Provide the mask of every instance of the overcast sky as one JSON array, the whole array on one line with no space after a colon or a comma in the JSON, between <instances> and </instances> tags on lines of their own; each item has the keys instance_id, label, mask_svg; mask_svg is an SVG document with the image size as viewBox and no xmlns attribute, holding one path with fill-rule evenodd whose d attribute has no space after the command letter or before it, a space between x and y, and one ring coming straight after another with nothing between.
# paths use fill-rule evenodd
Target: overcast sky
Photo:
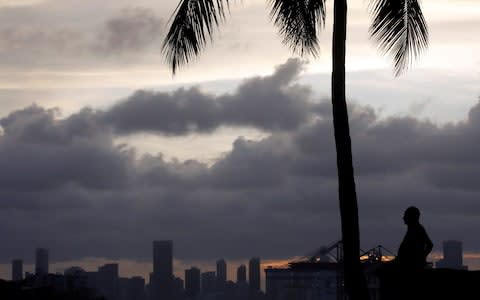
<instances>
[{"instance_id":1,"label":"overcast sky","mask_svg":"<svg viewBox=\"0 0 480 300\"><path fill-rule=\"evenodd\" d=\"M91 266L93 262L109 260L123 261L133 273L145 274L151 259L151 240L174 239L178 271L191 263L201 264L222 257L238 262L255 255L266 259L283 259L304 254L340 239L335 158L329 89L331 20L329 11L326 30L322 33L320 58L293 58L270 23L264 0L244 0L232 5L230 17L201 56L173 78L160 53L161 42L177 0L141 0L137 1L97 0L5 0L0 2L0 277L9 278L7 262L18 257L32 263L34 247L49 247L52 260L60 267L72 262ZM480 183L480 97L480 1L423 0L423 9L430 28L430 48L403 77L394 78L389 57L382 57L368 38L368 17L365 1L352 1L349 12L347 87L360 213L362 248L369 248L381 244L395 252L405 230L401 217L406 206L416 205L422 210L422 220L439 253L443 239L460 239L473 258L480 252Z\"/></svg>"}]
</instances>

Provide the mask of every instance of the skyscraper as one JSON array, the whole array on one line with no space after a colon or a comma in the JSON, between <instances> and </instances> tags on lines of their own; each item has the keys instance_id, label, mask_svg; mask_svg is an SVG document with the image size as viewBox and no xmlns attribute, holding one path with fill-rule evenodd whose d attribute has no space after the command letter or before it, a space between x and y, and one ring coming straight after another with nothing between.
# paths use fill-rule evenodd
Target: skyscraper
<instances>
[{"instance_id":1,"label":"skyscraper","mask_svg":"<svg viewBox=\"0 0 480 300\"><path fill-rule=\"evenodd\" d=\"M438 268L464 269L466 270L468 268L465 266L463 266L463 255L462 242L457 240L448 240L443 242L443 259L439 260L436 264L437 269Z\"/></svg>"},{"instance_id":2,"label":"skyscraper","mask_svg":"<svg viewBox=\"0 0 480 300\"><path fill-rule=\"evenodd\" d=\"M195 267L191 267L190 269L185 270L185 291L186 295L190 298L195 298L198 294L199 296L201 285L201 274L200 269L199 269Z\"/></svg>"},{"instance_id":3,"label":"skyscraper","mask_svg":"<svg viewBox=\"0 0 480 300\"><path fill-rule=\"evenodd\" d=\"M48 274L49 270L49 264L48 249L42 248L37 248L36 251L35 270L35 274L37 275L41 275Z\"/></svg>"},{"instance_id":4,"label":"skyscraper","mask_svg":"<svg viewBox=\"0 0 480 300\"><path fill-rule=\"evenodd\" d=\"M260 291L260 259L258 258L251 258L249 262L249 282L250 290L255 291Z\"/></svg>"},{"instance_id":5,"label":"skyscraper","mask_svg":"<svg viewBox=\"0 0 480 300\"><path fill-rule=\"evenodd\" d=\"M237 283L246 283L246 266L242 264L237 269Z\"/></svg>"},{"instance_id":6,"label":"skyscraper","mask_svg":"<svg viewBox=\"0 0 480 300\"><path fill-rule=\"evenodd\" d=\"M159 276L159 279L164 280L172 280L173 276L173 241L169 240L158 240L153 242L153 273Z\"/></svg>"},{"instance_id":7,"label":"skyscraper","mask_svg":"<svg viewBox=\"0 0 480 300\"><path fill-rule=\"evenodd\" d=\"M218 290L222 290L225 287L227 279L227 267L226 263L224 259L218 259L216 263L216 268L217 286Z\"/></svg>"},{"instance_id":8,"label":"skyscraper","mask_svg":"<svg viewBox=\"0 0 480 300\"><path fill-rule=\"evenodd\" d=\"M118 264L114 263L106 264L98 268L97 279L97 283L96 281L98 291L108 300L113 300L117 299L119 290L118 288L119 276L118 277L119 271Z\"/></svg>"},{"instance_id":9,"label":"skyscraper","mask_svg":"<svg viewBox=\"0 0 480 300\"><path fill-rule=\"evenodd\" d=\"M443 241L443 253L445 261L451 266L460 267L463 265L463 252L462 245L461 241L451 240L447 241Z\"/></svg>"},{"instance_id":10,"label":"skyscraper","mask_svg":"<svg viewBox=\"0 0 480 300\"><path fill-rule=\"evenodd\" d=\"M206 295L210 294L215 293L216 289L216 275L214 271L209 271L201 274L201 285L202 293Z\"/></svg>"},{"instance_id":11,"label":"skyscraper","mask_svg":"<svg viewBox=\"0 0 480 300\"><path fill-rule=\"evenodd\" d=\"M171 299L173 296L173 241L169 240L158 240L153 242L153 272L150 276L150 280L149 284L150 288L150 299Z\"/></svg>"},{"instance_id":12,"label":"skyscraper","mask_svg":"<svg viewBox=\"0 0 480 300\"><path fill-rule=\"evenodd\" d=\"M23 261L20 259L15 259L13 260L12 261L12 281L19 281L23 279Z\"/></svg>"}]
</instances>

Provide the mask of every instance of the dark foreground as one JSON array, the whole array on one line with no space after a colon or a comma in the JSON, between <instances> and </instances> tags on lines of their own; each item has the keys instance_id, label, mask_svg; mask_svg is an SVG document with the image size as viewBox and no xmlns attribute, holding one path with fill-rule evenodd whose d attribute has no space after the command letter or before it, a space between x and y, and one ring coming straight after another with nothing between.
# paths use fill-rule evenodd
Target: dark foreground
<instances>
[{"instance_id":1,"label":"dark foreground","mask_svg":"<svg viewBox=\"0 0 480 300\"><path fill-rule=\"evenodd\" d=\"M106 300L94 295L91 290L85 289L78 289L74 291L61 291L57 290L52 287L48 287L30 288L25 286L23 282L15 282L0 280L0 299L3 300Z\"/></svg>"},{"instance_id":2,"label":"dark foreground","mask_svg":"<svg viewBox=\"0 0 480 300\"><path fill-rule=\"evenodd\" d=\"M399 299L418 300L429 300L452 299L458 300L469 299L480 299L480 271L473 271L446 269L425 269L420 271L412 272L388 271L379 273L378 275L380 282L380 300L395 300Z\"/></svg>"}]
</instances>

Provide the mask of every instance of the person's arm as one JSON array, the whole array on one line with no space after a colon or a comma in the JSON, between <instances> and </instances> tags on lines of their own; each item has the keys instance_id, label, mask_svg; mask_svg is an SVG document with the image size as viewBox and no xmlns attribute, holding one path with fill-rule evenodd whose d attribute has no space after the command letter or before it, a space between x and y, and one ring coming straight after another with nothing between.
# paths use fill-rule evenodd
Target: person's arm
<instances>
[{"instance_id":1,"label":"person's arm","mask_svg":"<svg viewBox=\"0 0 480 300\"><path fill-rule=\"evenodd\" d=\"M424 249L425 253L424 251L425 258L426 257L429 255L433 248L433 243L426 232L425 229L423 229L424 233L425 248Z\"/></svg>"}]
</instances>

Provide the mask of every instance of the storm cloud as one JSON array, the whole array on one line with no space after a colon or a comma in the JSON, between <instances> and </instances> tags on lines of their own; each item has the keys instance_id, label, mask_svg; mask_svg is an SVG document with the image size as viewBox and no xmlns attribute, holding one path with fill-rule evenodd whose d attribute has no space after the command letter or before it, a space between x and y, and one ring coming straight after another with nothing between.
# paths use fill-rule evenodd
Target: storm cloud
<instances>
[{"instance_id":1,"label":"storm cloud","mask_svg":"<svg viewBox=\"0 0 480 300\"><path fill-rule=\"evenodd\" d=\"M185 259L245 258L256 255L265 258L290 257L307 253L340 238L334 141L329 103L312 99L308 87L297 84L295 79L303 63L293 60L278 68L274 75L247 79L234 93L217 96L204 93L200 88L178 90L170 93L139 92L104 111L85 109L65 118L58 118L56 110L33 106L12 112L0 120L3 131L0 140L0 260L6 262L15 256L31 257L32 249L38 246L50 247L53 260L77 259L91 256L150 260L150 242L155 239L174 239L176 258ZM411 117L381 118L374 109L351 102L350 107L351 131L359 201L363 249L381 244L395 251L405 229L401 217L406 206L417 205L422 211L422 219L438 250L443 239L463 239L465 250L480 251L480 244L475 233L480 224L480 210L478 176L480 165L480 103L472 107L465 121L441 125ZM233 142L231 150L209 165L194 158L186 161L168 160L160 153L139 154L134 145L119 145L115 140L119 135L151 132L168 136L182 135L188 132L207 133L222 125L255 127L268 133L261 141L240 137Z\"/></svg>"}]
</instances>

